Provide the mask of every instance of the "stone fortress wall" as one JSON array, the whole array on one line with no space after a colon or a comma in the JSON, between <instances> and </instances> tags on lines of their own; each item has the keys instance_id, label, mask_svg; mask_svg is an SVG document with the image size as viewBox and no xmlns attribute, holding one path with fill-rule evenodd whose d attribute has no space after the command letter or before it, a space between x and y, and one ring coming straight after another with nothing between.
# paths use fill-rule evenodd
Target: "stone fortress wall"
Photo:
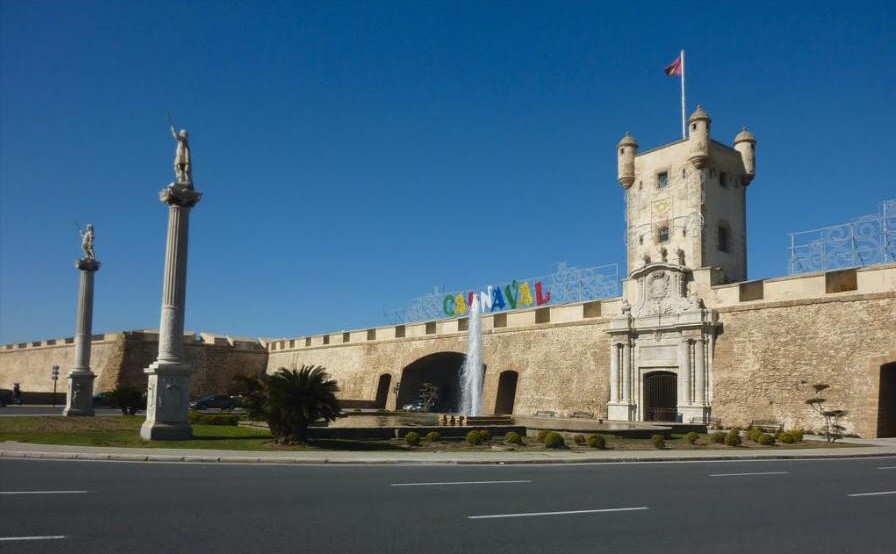
<instances>
[{"instance_id":1,"label":"stone fortress wall","mask_svg":"<svg viewBox=\"0 0 896 554\"><path fill-rule=\"evenodd\" d=\"M829 383L829 407L848 410L847 429L862 436L876 436L881 365L896 361L896 263L848 270L713 286L709 269L694 270L694 280L707 307L718 311L721 325L713 354L712 415L727 425L747 425L751 419L775 419L790 427L818 428L819 419L803 402L812 395L812 383ZM500 373L510 370L519 373L513 412L525 416L548 410L565 417L581 411L605 418L609 399L609 344L606 333L609 318L618 314L622 304L621 298L483 315L483 358L487 368L483 392L484 412L494 411ZM309 364L324 365L340 385L342 399L374 401L380 376L390 374L392 383L400 382L404 368L433 353L467 351L465 319L442 320L257 342L205 334L185 337L186 357L197 370L190 382L193 396L229 390L235 374L251 375ZM143 370L156 358L159 337L152 332L135 331L94 336L91 367L97 375L95 391L111 390L118 382L145 386ZM74 356L72 339L56 339L0 346L0 387L9 388L18 381L25 393L51 392L50 367L58 364L64 377ZM386 405L395 408L396 394L390 389Z\"/></svg>"},{"instance_id":2,"label":"stone fortress wall","mask_svg":"<svg viewBox=\"0 0 896 554\"><path fill-rule=\"evenodd\" d=\"M264 343L203 333L198 336L188 335L184 337L185 355L196 370L191 380L191 395L197 396L213 392L230 390L234 375L257 376L266 369L267 355ZM11 389L14 383L20 383L24 402L48 402L53 389L50 370L54 364L60 367L57 403L64 403L66 386L65 380L74 360L74 338L61 338L0 346L0 388ZM158 352L158 333L150 331L129 331L93 336L91 344L91 368L96 375L94 393L113 389L120 384L146 387L147 378L143 371L155 360Z\"/></svg>"}]
</instances>

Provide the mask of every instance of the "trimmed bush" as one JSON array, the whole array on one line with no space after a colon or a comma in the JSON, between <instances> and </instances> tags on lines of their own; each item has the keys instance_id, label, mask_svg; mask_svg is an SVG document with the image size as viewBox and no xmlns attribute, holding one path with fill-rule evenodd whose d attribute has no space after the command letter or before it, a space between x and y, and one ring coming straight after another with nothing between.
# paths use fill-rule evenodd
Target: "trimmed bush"
<instances>
[{"instance_id":1,"label":"trimmed bush","mask_svg":"<svg viewBox=\"0 0 896 554\"><path fill-rule=\"evenodd\" d=\"M710 437L713 443L724 444L726 435L723 431L718 431L713 433Z\"/></svg>"},{"instance_id":2,"label":"trimmed bush","mask_svg":"<svg viewBox=\"0 0 896 554\"><path fill-rule=\"evenodd\" d=\"M548 431L544 430L539 430L536 437L537 442L541 443L545 443L546 438L549 433Z\"/></svg>"},{"instance_id":3,"label":"trimmed bush","mask_svg":"<svg viewBox=\"0 0 896 554\"><path fill-rule=\"evenodd\" d=\"M490 442L492 437L490 431L483 429L478 430L478 431L480 435L481 442L486 443Z\"/></svg>"},{"instance_id":4,"label":"trimmed bush","mask_svg":"<svg viewBox=\"0 0 896 554\"><path fill-rule=\"evenodd\" d=\"M778 434L777 439L784 443L791 444L803 441L803 431L799 430L790 430Z\"/></svg>"},{"instance_id":5,"label":"trimmed bush","mask_svg":"<svg viewBox=\"0 0 896 554\"><path fill-rule=\"evenodd\" d=\"M724 442L727 446L734 447L740 446L742 444L742 440L739 431L736 429L731 429L724 437Z\"/></svg>"},{"instance_id":6,"label":"trimmed bush","mask_svg":"<svg viewBox=\"0 0 896 554\"><path fill-rule=\"evenodd\" d=\"M188 415L189 422L194 424L209 425L215 425L234 426L238 425L239 419L237 415L231 414L203 413L191 411Z\"/></svg>"},{"instance_id":7,"label":"trimmed bush","mask_svg":"<svg viewBox=\"0 0 896 554\"><path fill-rule=\"evenodd\" d=\"M592 434L587 439L587 443L589 447L600 449L606 449L606 440L604 436L599 434Z\"/></svg>"},{"instance_id":8,"label":"trimmed bush","mask_svg":"<svg viewBox=\"0 0 896 554\"><path fill-rule=\"evenodd\" d=\"M575 434L577 435L574 435L573 439L576 445L583 446L586 444L586 440L585 436L580 434Z\"/></svg>"},{"instance_id":9,"label":"trimmed bush","mask_svg":"<svg viewBox=\"0 0 896 554\"><path fill-rule=\"evenodd\" d=\"M407 433L404 437L406 443L411 446L417 446L420 442L420 438L418 433L412 431Z\"/></svg>"},{"instance_id":10,"label":"trimmed bush","mask_svg":"<svg viewBox=\"0 0 896 554\"><path fill-rule=\"evenodd\" d=\"M660 449L665 449L665 438L660 434L655 434L651 436L651 441L655 448Z\"/></svg>"},{"instance_id":11,"label":"trimmed bush","mask_svg":"<svg viewBox=\"0 0 896 554\"><path fill-rule=\"evenodd\" d=\"M759 436L757 441L760 445L767 446L774 446L776 441L773 435L766 433L764 433Z\"/></svg>"},{"instance_id":12,"label":"trimmed bush","mask_svg":"<svg viewBox=\"0 0 896 554\"><path fill-rule=\"evenodd\" d=\"M466 438L467 442L471 445L478 445L482 443L482 438L478 430L472 430L467 433Z\"/></svg>"},{"instance_id":13,"label":"trimmed bush","mask_svg":"<svg viewBox=\"0 0 896 554\"><path fill-rule=\"evenodd\" d=\"M504 438L504 442L510 444L520 445L524 444L521 436L517 433L512 431L506 433Z\"/></svg>"},{"instance_id":14,"label":"trimmed bush","mask_svg":"<svg viewBox=\"0 0 896 554\"><path fill-rule=\"evenodd\" d=\"M440 433L433 431L428 433L425 437L426 441L430 443L438 442L442 439Z\"/></svg>"},{"instance_id":15,"label":"trimmed bush","mask_svg":"<svg viewBox=\"0 0 896 554\"><path fill-rule=\"evenodd\" d=\"M563 438L559 433L553 432L548 432L545 437L544 443L546 448L561 449L566 447L565 442Z\"/></svg>"},{"instance_id":16,"label":"trimmed bush","mask_svg":"<svg viewBox=\"0 0 896 554\"><path fill-rule=\"evenodd\" d=\"M690 431L685 437L685 439L689 444L694 445L699 438L699 434L693 431Z\"/></svg>"},{"instance_id":17,"label":"trimmed bush","mask_svg":"<svg viewBox=\"0 0 896 554\"><path fill-rule=\"evenodd\" d=\"M764 434L762 430L758 429L751 429L748 434L749 439L754 442L759 442L760 437Z\"/></svg>"}]
</instances>

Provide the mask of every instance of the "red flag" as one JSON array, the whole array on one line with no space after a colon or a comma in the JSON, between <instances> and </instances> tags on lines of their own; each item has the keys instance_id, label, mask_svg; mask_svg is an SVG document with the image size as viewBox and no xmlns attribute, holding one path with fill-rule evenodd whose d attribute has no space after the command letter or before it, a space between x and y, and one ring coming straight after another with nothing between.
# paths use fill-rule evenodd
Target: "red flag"
<instances>
[{"instance_id":1,"label":"red flag","mask_svg":"<svg viewBox=\"0 0 896 554\"><path fill-rule=\"evenodd\" d=\"M666 75L671 76L677 76L682 74L682 58L680 54L673 62L664 69Z\"/></svg>"}]
</instances>

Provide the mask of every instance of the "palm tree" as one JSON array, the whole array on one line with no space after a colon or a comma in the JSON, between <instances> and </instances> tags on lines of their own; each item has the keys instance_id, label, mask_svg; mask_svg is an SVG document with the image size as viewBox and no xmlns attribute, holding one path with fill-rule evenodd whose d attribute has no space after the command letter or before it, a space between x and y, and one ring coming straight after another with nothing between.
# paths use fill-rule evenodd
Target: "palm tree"
<instances>
[{"instance_id":1,"label":"palm tree","mask_svg":"<svg viewBox=\"0 0 896 554\"><path fill-rule=\"evenodd\" d=\"M310 424L319 419L334 421L341 412L335 395L339 390L336 380L332 380L324 367L308 365L298 369L281 368L272 375L265 375L258 379L238 378L245 389L243 404L249 416L266 421L278 444L307 444L308 428Z\"/></svg>"}]
</instances>

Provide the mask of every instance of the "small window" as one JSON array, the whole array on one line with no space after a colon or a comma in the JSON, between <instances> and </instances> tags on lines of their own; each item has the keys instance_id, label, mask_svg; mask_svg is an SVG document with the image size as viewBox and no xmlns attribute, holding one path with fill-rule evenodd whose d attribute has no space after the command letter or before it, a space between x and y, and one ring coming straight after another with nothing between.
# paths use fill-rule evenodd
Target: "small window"
<instances>
[{"instance_id":1,"label":"small window","mask_svg":"<svg viewBox=\"0 0 896 554\"><path fill-rule=\"evenodd\" d=\"M330 336L328 335L324 335L323 337L323 341L322 341L324 345L328 345L330 342Z\"/></svg>"},{"instance_id":2,"label":"small window","mask_svg":"<svg viewBox=\"0 0 896 554\"><path fill-rule=\"evenodd\" d=\"M658 240L661 244L669 241L669 229L668 225L663 225L665 226L660 227L658 233Z\"/></svg>"},{"instance_id":3,"label":"small window","mask_svg":"<svg viewBox=\"0 0 896 554\"><path fill-rule=\"evenodd\" d=\"M494 315L493 320L493 326L496 328L503 328L507 326L507 313L499 313Z\"/></svg>"},{"instance_id":4,"label":"small window","mask_svg":"<svg viewBox=\"0 0 896 554\"><path fill-rule=\"evenodd\" d=\"M395 326L395 337L398 338L404 338L405 336L406 327L403 325L397 325L399 326Z\"/></svg>"},{"instance_id":5,"label":"small window","mask_svg":"<svg viewBox=\"0 0 896 554\"><path fill-rule=\"evenodd\" d=\"M342 341L343 343L347 343L350 342L350 338L351 338L350 332L344 332L343 335Z\"/></svg>"},{"instance_id":6,"label":"small window","mask_svg":"<svg viewBox=\"0 0 896 554\"><path fill-rule=\"evenodd\" d=\"M434 322L428 322L425 326L425 334L429 335L436 334L436 323Z\"/></svg>"},{"instance_id":7,"label":"small window","mask_svg":"<svg viewBox=\"0 0 896 554\"><path fill-rule=\"evenodd\" d=\"M692 123L691 129L694 130L696 130L696 123Z\"/></svg>"},{"instance_id":8,"label":"small window","mask_svg":"<svg viewBox=\"0 0 896 554\"><path fill-rule=\"evenodd\" d=\"M685 179L686 177L686 168L683 167L681 171L681 175L682 179Z\"/></svg>"},{"instance_id":9,"label":"small window","mask_svg":"<svg viewBox=\"0 0 896 554\"><path fill-rule=\"evenodd\" d=\"M305 345L306 347L310 347L312 343L312 338L310 337L306 337L305 341Z\"/></svg>"},{"instance_id":10,"label":"small window","mask_svg":"<svg viewBox=\"0 0 896 554\"><path fill-rule=\"evenodd\" d=\"M724 172L719 172L719 183L721 187L727 187L727 174Z\"/></svg>"},{"instance_id":11,"label":"small window","mask_svg":"<svg viewBox=\"0 0 896 554\"><path fill-rule=\"evenodd\" d=\"M643 235L642 235L640 236L639 237L639 245L643 245Z\"/></svg>"},{"instance_id":12,"label":"small window","mask_svg":"<svg viewBox=\"0 0 896 554\"><path fill-rule=\"evenodd\" d=\"M367 341L376 340L376 329L368 329L367 332Z\"/></svg>"},{"instance_id":13,"label":"small window","mask_svg":"<svg viewBox=\"0 0 896 554\"><path fill-rule=\"evenodd\" d=\"M658 188L664 188L668 186L668 172L663 172L658 174Z\"/></svg>"},{"instance_id":14,"label":"small window","mask_svg":"<svg viewBox=\"0 0 896 554\"><path fill-rule=\"evenodd\" d=\"M727 226L721 223L718 228L718 250L724 252L729 252L729 232Z\"/></svg>"}]
</instances>

